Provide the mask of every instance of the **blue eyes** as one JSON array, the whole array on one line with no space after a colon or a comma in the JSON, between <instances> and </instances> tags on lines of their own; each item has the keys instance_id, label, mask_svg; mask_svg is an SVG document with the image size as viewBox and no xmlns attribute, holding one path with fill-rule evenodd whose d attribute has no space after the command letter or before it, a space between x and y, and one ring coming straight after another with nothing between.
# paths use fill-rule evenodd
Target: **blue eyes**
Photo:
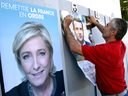
<instances>
[{"instance_id":1,"label":"blue eyes","mask_svg":"<svg viewBox=\"0 0 128 96\"><path fill-rule=\"evenodd\" d=\"M44 56L46 54L44 52L40 52L40 56Z\"/></svg>"},{"instance_id":2,"label":"blue eyes","mask_svg":"<svg viewBox=\"0 0 128 96\"><path fill-rule=\"evenodd\" d=\"M24 55L22 58L25 60L29 59L33 56L30 54L26 54L28 55ZM41 57L45 55L45 52L39 52L37 56Z\"/></svg>"},{"instance_id":3,"label":"blue eyes","mask_svg":"<svg viewBox=\"0 0 128 96\"><path fill-rule=\"evenodd\" d=\"M28 55L26 55L22 57L24 58L22 59L27 59L31 56Z\"/></svg>"}]
</instances>

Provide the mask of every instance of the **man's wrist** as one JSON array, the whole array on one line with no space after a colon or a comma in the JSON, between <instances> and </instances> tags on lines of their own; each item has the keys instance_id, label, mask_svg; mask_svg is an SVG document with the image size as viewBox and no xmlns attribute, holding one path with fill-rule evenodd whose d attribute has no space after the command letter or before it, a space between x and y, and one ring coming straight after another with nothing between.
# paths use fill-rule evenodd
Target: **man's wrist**
<instances>
[{"instance_id":1,"label":"man's wrist","mask_svg":"<svg viewBox=\"0 0 128 96\"><path fill-rule=\"evenodd\" d=\"M94 23L96 25L100 22L96 19Z\"/></svg>"},{"instance_id":2,"label":"man's wrist","mask_svg":"<svg viewBox=\"0 0 128 96\"><path fill-rule=\"evenodd\" d=\"M63 27L66 32L67 27L68 28L70 27L65 24L63 24Z\"/></svg>"}]
</instances>

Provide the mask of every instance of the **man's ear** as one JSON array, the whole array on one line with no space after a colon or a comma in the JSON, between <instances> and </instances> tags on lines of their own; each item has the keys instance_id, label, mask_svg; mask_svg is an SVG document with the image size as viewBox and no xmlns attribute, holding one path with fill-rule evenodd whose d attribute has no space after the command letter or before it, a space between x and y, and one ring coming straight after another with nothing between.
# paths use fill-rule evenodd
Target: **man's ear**
<instances>
[{"instance_id":1,"label":"man's ear","mask_svg":"<svg viewBox=\"0 0 128 96\"><path fill-rule=\"evenodd\" d=\"M113 30L111 34L111 35L115 35L114 36L117 34L117 30Z\"/></svg>"}]
</instances>

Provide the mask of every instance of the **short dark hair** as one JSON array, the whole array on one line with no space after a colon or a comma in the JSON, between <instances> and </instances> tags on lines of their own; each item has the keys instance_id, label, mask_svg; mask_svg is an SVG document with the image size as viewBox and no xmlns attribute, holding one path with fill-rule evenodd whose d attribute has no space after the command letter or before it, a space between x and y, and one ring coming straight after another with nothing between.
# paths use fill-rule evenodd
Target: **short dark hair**
<instances>
[{"instance_id":1,"label":"short dark hair","mask_svg":"<svg viewBox=\"0 0 128 96\"><path fill-rule=\"evenodd\" d=\"M112 30L117 30L117 33L115 37L116 40L121 40L124 36L126 34L128 25L126 21L123 19L119 18L116 18L112 19L111 31Z\"/></svg>"},{"instance_id":2,"label":"short dark hair","mask_svg":"<svg viewBox=\"0 0 128 96\"><path fill-rule=\"evenodd\" d=\"M75 28L74 25L74 21L80 22L82 25L82 29L83 27L83 26L82 22L79 17L74 17L73 20L72 25L73 23L73 28Z\"/></svg>"}]
</instances>

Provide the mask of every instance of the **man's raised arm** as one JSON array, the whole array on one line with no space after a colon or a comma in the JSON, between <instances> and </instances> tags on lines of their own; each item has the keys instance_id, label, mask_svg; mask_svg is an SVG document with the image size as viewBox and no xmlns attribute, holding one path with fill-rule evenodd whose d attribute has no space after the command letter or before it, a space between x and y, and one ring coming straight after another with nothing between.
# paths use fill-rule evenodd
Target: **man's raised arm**
<instances>
[{"instance_id":1,"label":"man's raised arm","mask_svg":"<svg viewBox=\"0 0 128 96\"><path fill-rule=\"evenodd\" d=\"M94 17L90 15L89 15L87 19L89 20L87 21L89 21L95 25L96 25L98 29L99 29L102 34L103 32L103 26L99 23L98 23Z\"/></svg>"},{"instance_id":2,"label":"man's raised arm","mask_svg":"<svg viewBox=\"0 0 128 96\"><path fill-rule=\"evenodd\" d=\"M65 37L67 42L69 46L71 51L80 55L83 55L81 47L81 45L77 42L72 34L70 29L69 26L73 20L73 16L69 15L67 15L64 19L63 25L64 29Z\"/></svg>"}]
</instances>

